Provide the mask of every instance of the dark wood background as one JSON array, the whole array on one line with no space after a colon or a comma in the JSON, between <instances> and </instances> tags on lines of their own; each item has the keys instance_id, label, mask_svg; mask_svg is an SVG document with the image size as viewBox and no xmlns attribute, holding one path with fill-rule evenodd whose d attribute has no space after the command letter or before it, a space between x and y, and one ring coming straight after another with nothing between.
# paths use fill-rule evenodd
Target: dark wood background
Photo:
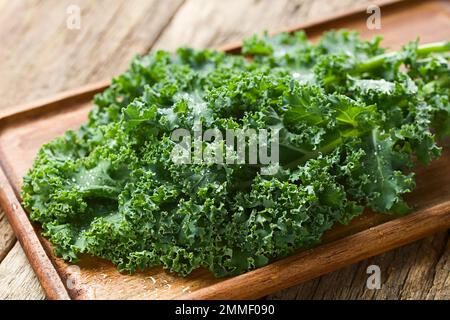
<instances>
[{"instance_id":1,"label":"dark wood background","mask_svg":"<svg viewBox=\"0 0 450 320\"><path fill-rule=\"evenodd\" d=\"M157 48L172 50L181 45L187 45L199 48L214 47L240 40L244 36L265 30L276 30L357 6L365 6L378 1L354 0L128 0L28 0L14 1L0 0L0 97L0 109L4 109L96 81L107 79L125 70L129 61L133 55ZM450 250L449 232L444 232L404 247L345 268L314 280L271 295L270 299L450 299ZM44 294L33 272L2 211L0 211L0 299L44 299ZM379 290L366 289L367 267L373 263L381 268L382 284ZM81 10L81 26L79 30L71 30L66 27L67 7L72 4L78 5Z\"/></svg>"}]
</instances>

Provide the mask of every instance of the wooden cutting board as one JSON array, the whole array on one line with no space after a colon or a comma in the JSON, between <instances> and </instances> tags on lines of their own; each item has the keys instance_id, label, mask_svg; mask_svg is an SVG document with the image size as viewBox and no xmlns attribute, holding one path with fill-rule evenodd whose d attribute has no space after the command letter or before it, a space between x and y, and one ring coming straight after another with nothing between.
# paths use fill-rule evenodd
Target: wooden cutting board
<instances>
[{"instance_id":1,"label":"wooden cutting board","mask_svg":"<svg viewBox=\"0 0 450 320\"><path fill-rule=\"evenodd\" d=\"M91 100L94 94L103 90L109 84L105 83L89 86L38 102L10 109L9 113L0 114L0 201L19 240L48 297L54 299L176 299L182 298L197 299L221 299L258 298L267 294L313 278L347 265L424 237L430 234L450 227L450 151L445 151L442 158L426 168L417 168L417 188L408 198L417 210L408 216L388 221L392 217L368 212L354 221L348 226L336 226L324 236L324 244L311 250L303 251L259 269L239 276L225 279L216 279L206 270L198 270L185 279L155 267L134 275L120 274L110 262L84 255L77 265L70 265L53 255L51 245L39 235L39 227L31 224L25 212L20 205L19 194L22 177L31 165L38 149L44 143L72 128L76 128L85 121L91 106ZM420 37L422 43L450 40L450 1L390 1L381 8L381 30L368 30L366 24L368 15L365 11L354 11L338 16L330 17L288 29L289 31L304 29L313 41L324 31L333 28L346 28L359 31L365 39L378 34L384 35L383 45L395 49L406 42ZM240 50L238 43L222 49L232 52Z\"/></svg>"}]
</instances>

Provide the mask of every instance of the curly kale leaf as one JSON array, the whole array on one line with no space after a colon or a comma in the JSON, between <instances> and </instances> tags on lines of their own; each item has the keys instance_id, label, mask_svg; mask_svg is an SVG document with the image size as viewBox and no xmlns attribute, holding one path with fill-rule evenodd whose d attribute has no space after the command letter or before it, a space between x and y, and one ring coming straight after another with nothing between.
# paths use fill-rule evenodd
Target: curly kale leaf
<instances>
[{"instance_id":1,"label":"curly kale leaf","mask_svg":"<svg viewBox=\"0 0 450 320\"><path fill-rule=\"evenodd\" d=\"M318 245L324 233L337 223L347 224L367 207L381 213L404 214L412 210L402 197L414 189L414 167L419 164L428 164L438 157L450 134L449 42L425 45L412 42L397 52L384 53L379 37L367 42L352 31L329 31L315 44L309 42L304 33L255 36L245 40L240 56L210 50L178 49L175 54L159 51L132 60L129 70L113 79L111 86L96 97L86 124L42 146L32 167L24 178L22 190L23 203L33 221L39 222L58 256L74 262L82 253L109 259L122 271L133 272L153 266L161 266L184 277L198 268L207 268L217 277L239 274L260 267L300 249ZM171 155L180 142L170 139L174 129L183 129L193 135L198 124L204 129L273 129L279 132L280 162L273 175L261 175L262 164L195 161L189 164L174 162ZM200 150L216 147L235 158L236 150L225 147L221 141L201 141Z\"/></svg>"}]
</instances>

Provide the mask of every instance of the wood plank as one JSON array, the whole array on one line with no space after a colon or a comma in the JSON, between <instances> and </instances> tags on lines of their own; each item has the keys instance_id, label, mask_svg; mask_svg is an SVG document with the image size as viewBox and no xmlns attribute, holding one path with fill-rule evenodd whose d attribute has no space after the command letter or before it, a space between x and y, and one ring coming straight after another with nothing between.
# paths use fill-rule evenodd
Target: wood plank
<instances>
[{"instance_id":1,"label":"wood plank","mask_svg":"<svg viewBox=\"0 0 450 320\"><path fill-rule=\"evenodd\" d=\"M17 242L0 265L0 300L11 299L24 299L28 300L43 299L45 298L44 293L34 274L34 272L29 264L27 259L19 243Z\"/></svg>"},{"instance_id":2,"label":"wood plank","mask_svg":"<svg viewBox=\"0 0 450 320\"><path fill-rule=\"evenodd\" d=\"M0 264L9 251L13 246L15 242L15 237L12 229L8 222L4 212L0 210Z\"/></svg>"},{"instance_id":3,"label":"wood plank","mask_svg":"<svg viewBox=\"0 0 450 320\"><path fill-rule=\"evenodd\" d=\"M448 232L443 232L436 235L395 250L347 267L294 287L275 293L268 298L271 299L375 299L379 300L392 299L450 299L449 287L450 273ZM380 266L381 275L381 289L368 289L366 283L369 276L366 269L372 265Z\"/></svg>"},{"instance_id":4,"label":"wood plank","mask_svg":"<svg viewBox=\"0 0 450 320\"><path fill-rule=\"evenodd\" d=\"M277 0L276 2L268 0L249 0L245 1L239 0L216 1L202 0L188 0L177 13L153 47L169 50L174 50L180 46L186 45L197 48L211 48L241 40L244 37L267 30L274 31L315 19L346 10L355 6L365 6L371 3L380 3L380 1L356 0Z\"/></svg>"},{"instance_id":5,"label":"wood plank","mask_svg":"<svg viewBox=\"0 0 450 320\"><path fill-rule=\"evenodd\" d=\"M66 23L69 16L65 11L74 2L70 0L25 0L4 2L0 11L0 37L2 41L0 48L0 93L2 97L0 107L4 108L19 103L23 103L61 91L104 79L108 79L124 70L128 65L129 61L135 54L147 52L183 1L179 0L150 0L112 1L104 0L95 1L83 0L76 1L81 13L81 22L80 29L68 29Z\"/></svg>"},{"instance_id":6,"label":"wood plank","mask_svg":"<svg viewBox=\"0 0 450 320\"><path fill-rule=\"evenodd\" d=\"M447 241L443 247L443 251L441 256L436 265L432 268L424 271L428 273L434 274L433 281L433 285L429 289L427 295L422 298L427 299L435 299L450 300L450 236L450 232L448 232L446 237ZM424 256L424 260L428 259Z\"/></svg>"}]
</instances>

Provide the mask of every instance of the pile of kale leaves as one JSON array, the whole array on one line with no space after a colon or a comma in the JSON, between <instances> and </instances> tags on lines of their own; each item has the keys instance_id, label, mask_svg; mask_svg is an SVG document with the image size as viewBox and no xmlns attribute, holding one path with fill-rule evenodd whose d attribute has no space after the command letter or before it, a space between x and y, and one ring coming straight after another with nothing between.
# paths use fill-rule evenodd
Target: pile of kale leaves
<instances>
[{"instance_id":1,"label":"pile of kale leaves","mask_svg":"<svg viewBox=\"0 0 450 320\"><path fill-rule=\"evenodd\" d=\"M24 178L22 198L32 220L42 224L44 234L53 243L56 254L70 261L85 253L111 260L120 270L129 271L160 265L184 277L199 267L207 268L217 277L242 273L289 254L299 248L310 247L320 242L321 236L337 222L345 224L368 208L380 213L403 214L412 210L401 197L414 189L413 167L428 163L440 156L442 144L450 133L450 91L449 42L421 46L414 41L398 51L387 54L380 46L380 38L363 42L356 33L343 30L328 32L315 44L308 42L304 33L255 36L245 40L241 56L208 50L179 49L175 54L159 51L132 60L129 70L114 79L111 86L96 97L87 123L75 131L71 131L41 147L32 168ZM194 121L199 120L204 128L279 129L281 161L274 175L261 175L260 165L197 163L191 165L174 163L169 155L176 144L170 137L175 128L193 128Z\"/></svg>"}]
</instances>

